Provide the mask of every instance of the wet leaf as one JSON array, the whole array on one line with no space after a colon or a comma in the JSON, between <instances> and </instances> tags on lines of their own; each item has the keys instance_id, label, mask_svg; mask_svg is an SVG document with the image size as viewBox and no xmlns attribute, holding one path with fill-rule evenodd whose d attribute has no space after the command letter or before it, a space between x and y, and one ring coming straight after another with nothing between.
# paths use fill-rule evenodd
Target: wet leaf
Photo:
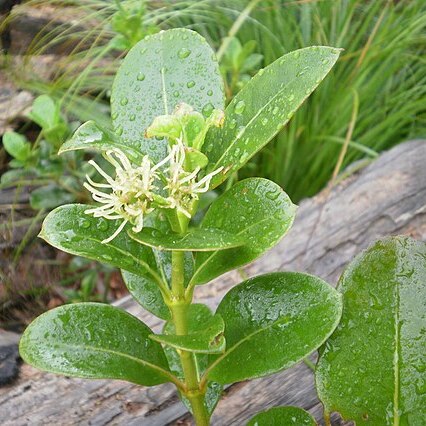
<instances>
[{"instance_id":1,"label":"wet leaf","mask_svg":"<svg viewBox=\"0 0 426 426\"><path fill-rule=\"evenodd\" d=\"M128 232L130 237L139 243L162 250L187 251L212 251L225 249L244 245L245 241L242 237L221 229L209 228L195 228L184 234L177 234L172 232L164 233L158 230L151 228L144 228L141 232L137 233L130 231Z\"/></svg>"},{"instance_id":2,"label":"wet leaf","mask_svg":"<svg viewBox=\"0 0 426 426\"><path fill-rule=\"evenodd\" d=\"M154 280L149 276L145 276L137 275L122 269L121 273L126 286L133 298L145 309L161 319L167 320L171 319L170 312L167 306L164 302L160 289Z\"/></svg>"},{"instance_id":3,"label":"wet leaf","mask_svg":"<svg viewBox=\"0 0 426 426\"><path fill-rule=\"evenodd\" d=\"M257 414L247 423L247 426L289 426L293 425L298 426L313 426L317 425L315 419L307 412L301 408L290 406L283 407L275 407Z\"/></svg>"},{"instance_id":4,"label":"wet leaf","mask_svg":"<svg viewBox=\"0 0 426 426\"><path fill-rule=\"evenodd\" d=\"M426 317L425 313L426 299L426 244L407 237L394 237L380 240L358 256L346 269L339 282L338 289L343 295L343 312L342 321L324 347L317 367L316 378L318 392L327 413L338 411L345 419L355 421L357 425L365 424L390 425L422 425L426 420Z\"/></svg>"},{"instance_id":5,"label":"wet leaf","mask_svg":"<svg viewBox=\"0 0 426 426\"><path fill-rule=\"evenodd\" d=\"M166 358L160 345L147 337L153 332L142 322L124 311L108 305L93 303L82 303L71 305L65 305L49 311L36 318L25 331L20 342L20 354L27 363L46 371L84 378L99 378L120 379L143 385L150 386L169 381L167 375L169 371Z\"/></svg>"},{"instance_id":6,"label":"wet leaf","mask_svg":"<svg viewBox=\"0 0 426 426\"><path fill-rule=\"evenodd\" d=\"M225 122L223 128L210 130L204 148L204 153L209 157L212 171L223 166L225 171L215 176L212 181L212 187L216 187L230 175L239 169L257 152L276 135L279 131L290 119L294 113L325 77L338 59L340 50L328 47L315 46L298 50L285 55L257 73L232 100L225 111Z\"/></svg>"},{"instance_id":7,"label":"wet leaf","mask_svg":"<svg viewBox=\"0 0 426 426\"><path fill-rule=\"evenodd\" d=\"M113 124L116 133L127 144L144 154L148 154L154 163L165 157L167 144L165 140L150 139L145 137L145 132L155 117L172 113L176 106L183 102L192 106L197 111L207 116L216 108L224 110L223 85L213 51L204 39L195 32L185 29L173 29L149 36L137 44L130 50L119 69L113 84L111 102Z\"/></svg>"},{"instance_id":8,"label":"wet leaf","mask_svg":"<svg viewBox=\"0 0 426 426\"><path fill-rule=\"evenodd\" d=\"M320 346L332 332L338 323L341 313L341 298L338 292L319 278L305 274L291 272L262 275L248 280L233 288L227 293L219 305L217 311L223 318L225 325L226 350L222 355L210 357L211 364L208 369L207 378L225 384L265 376L290 367L304 358Z\"/></svg>"},{"instance_id":9,"label":"wet leaf","mask_svg":"<svg viewBox=\"0 0 426 426\"><path fill-rule=\"evenodd\" d=\"M244 246L219 252L197 253L195 259L195 272L192 281L197 284L203 284L222 274L252 261L272 247L284 236L291 226L295 217L296 207L285 192L277 185L271 181L261 178L251 178L239 182L212 203L201 223L201 228L215 228L235 234L245 242Z\"/></svg>"},{"instance_id":10,"label":"wet leaf","mask_svg":"<svg viewBox=\"0 0 426 426\"><path fill-rule=\"evenodd\" d=\"M121 268L140 275L146 274L155 268L155 260L151 249L139 244L130 238L124 230L109 243L103 244L102 241L112 235L119 226L121 221L108 220L94 217L83 212L93 206L78 204L69 204L57 208L48 214L43 223L42 229L39 236L53 246L65 252L95 260Z\"/></svg>"},{"instance_id":11,"label":"wet leaf","mask_svg":"<svg viewBox=\"0 0 426 426\"><path fill-rule=\"evenodd\" d=\"M208 308L203 305L196 305L191 305L189 315L191 319L187 335L182 336L174 334L174 326L170 323L167 324L164 331L167 334L150 335L152 339L177 349L184 350L196 353L216 353L223 352L225 348L225 340L223 336L224 326L224 322L220 315L213 315Z\"/></svg>"},{"instance_id":12,"label":"wet leaf","mask_svg":"<svg viewBox=\"0 0 426 426\"><path fill-rule=\"evenodd\" d=\"M140 163L142 156L138 149L129 144L124 143L116 134L111 131L102 128L92 121L88 121L80 126L75 132L71 138L62 145L58 153L59 154L73 150L90 149L104 152L113 149L119 149L125 153L133 162Z\"/></svg>"}]
</instances>

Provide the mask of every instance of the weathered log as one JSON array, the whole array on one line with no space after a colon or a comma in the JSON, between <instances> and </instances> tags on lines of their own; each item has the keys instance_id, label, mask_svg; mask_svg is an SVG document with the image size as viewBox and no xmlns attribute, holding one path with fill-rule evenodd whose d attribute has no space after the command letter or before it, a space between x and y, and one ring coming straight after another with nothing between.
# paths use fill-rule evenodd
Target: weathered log
<instances>
[{"instance_id":1,"label":"weathered log","mask_svg":"<svg viewBox=\"0 0 426 426\"><path fill-rule=\"evenodd\" d=\"M334 284L345 265L362 249L381 236L392 234L407 234L426 241L426 142L418 140L403 144L382 155L378 159L331 190L301 203L296 221L288 236L264 257L244 269L249 276L276 270L297 270L313 273ZM6 426L35 425L138 425L161 426L190 420L171 385L163 385L153 388L141 388L127 383L102 380L94 381L66 378L40 372L25 364L17 384L0 389L0 423ZM277 405L295 405L308 409L319 421L323 415L315 392L312 372L301 362L293 368L275 375L253 381L236 384L228 388L212 419L213 425L241 425L256 412ZM198 287L196 297L214 308L228 289L242 279L236 271L218 279L214 284ZM142 310L129 298L124 298L117 304L143 320L157 331L162 323Z\"/></svg>"}]
</instances>

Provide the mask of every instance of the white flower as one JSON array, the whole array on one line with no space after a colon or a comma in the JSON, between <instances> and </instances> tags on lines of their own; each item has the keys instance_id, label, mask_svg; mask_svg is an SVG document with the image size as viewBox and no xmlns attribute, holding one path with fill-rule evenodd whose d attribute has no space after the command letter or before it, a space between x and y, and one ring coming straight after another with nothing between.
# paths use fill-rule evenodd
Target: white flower
<instances>
[{"instance_id":1,"label":"white flower","mask_svg":"<svg viewBox=\"0 0 426 426\"><path fill-rule=\"evenodd\" d=\"M102 243L107 243L114 239L123 229L128 222L133 225L132 230L137 233L143 229L145 216L157 208L175 209L191 219L192 200L197 200L200 194L208 191L211 179L224 168L222 167L209 174L197 182L197 176L200 171L200 166L191 172L185 171L185 147L180 138L170 150L169 155L153 167L148 156L144 156L140 166L134 166L120 149L108 150L105 155L106 160L115 167L115 178L111 177L97 164L92 160L88 162L105 178L107 183L96 183L87 175L87 182L83 184L91 193L94 200L102 204L101 206L88 209L84 213L110 220L122 219L122 223L111 236L103 240ZM168 193L167 198L163 197L155 184L157 182L165 182L164 190ZM99 189L108 190L104 192Z\"/></svg>"},{"instance_id":2,"label":"white flower","mask_svg":"<svg viewBox=\"0 0 426 426\"><path fill-rule=\"evenodd\" d=\"M125 225L129 222L134 225L132 229L135 232L141 232L144 222L144 216L150 213L154 209L151 205L153 198L153 191L157 189L154 185L155 180L158 178L157 169L162 164L152 167L148 157L144 156L140 166L134 167L124 153L118 149L114 149L106 152L105 157L109 163L113 165L115 169L115 180L110 176L97 164L92 160L88 162L106 179L107 183L99 183L95 182L87 176L88 183L83 184L91 193L94 200L102 204L102 206L89 209L84 213L91 214L95 217L102 217L110 220L123 219L122 223L110 237L102 241L102 243L107 243L114 239L123 229ZM96 188L106 189L110 192L103 192Z\"/></svg>"},{"instance_id":3,"label":"white flower","mask_svg":"<svg viewBox=\"0 0 426 426\"><path fill-rule=\"evenodd\" d=\"M199 198L198 194L207 192L212 178L224 168L221 167L197 181L197 176L200 171L200 167L196 167L194 171L190 172L185 171L184 167L185 159L185 146L182 139L177 139L177 143L173 145L168 156L162 161L169 163L166 179L167 183L165 187L169 192L169 196L167 198L168 204L167 208L177 209L190 219L192 214L189 210L193 201Z\"/></svg>"}]
</instances>

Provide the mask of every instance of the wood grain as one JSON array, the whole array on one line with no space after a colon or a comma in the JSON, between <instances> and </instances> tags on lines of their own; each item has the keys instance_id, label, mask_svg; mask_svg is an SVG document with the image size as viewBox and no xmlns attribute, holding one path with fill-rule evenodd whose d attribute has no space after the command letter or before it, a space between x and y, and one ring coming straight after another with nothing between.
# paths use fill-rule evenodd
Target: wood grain
<instances>
[{"instance_id":1,"label":"wood grain","mask_svg":"<svg viewBox=\"0 0 426 426\"><path fill-rule=\"evenodd\" d=\"M376 161L333 188L301 203L295 223L289 234L272 251L244 269L249 276L276 270L297 270L316 274L334 285L343 268L357 253L379 237L391 234L407 234L426 241L426 141L417 140L405 143L380 156ZM0 424L5 426L42 425L142 425L157 426L191 423L172 386L162 385L155 388L142 388L123 382L71 379L43 373L24 364L17 384L0 389ZM320 421L322 413L315 391L312 372L302 363L291 369L269 377L236 384L228 388L212 419L212 425L241 425L256 412L277 405L296 405L307 409ZM214 308L228 289L241 280L237 272L231 272L210 285L197 287L196 298ZM145 312L129 298L124 298L116 304L139 317L157 331L162 323ZM336 416L333 424L340 424Z\"/></svg>"}]
</instances>

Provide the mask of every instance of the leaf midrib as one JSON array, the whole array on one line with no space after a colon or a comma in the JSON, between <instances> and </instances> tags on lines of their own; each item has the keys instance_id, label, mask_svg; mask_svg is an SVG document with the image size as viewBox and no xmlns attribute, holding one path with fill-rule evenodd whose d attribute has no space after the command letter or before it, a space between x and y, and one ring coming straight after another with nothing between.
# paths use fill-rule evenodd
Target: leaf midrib
<instances>
[{"instance_id":1,"label":"leaf midrib","mask_svg":"<svg viewBox=\"0 0 426 426\"><path fill-rule=\"evenodd\" d=\"M233 346L223 354L216 359L205 371L204 375L206 378L212 369L213 369L224 359L238 347L245 342L249 340L253 337L267 330L280 323L284 319L286 319L285 315L280 317L280 318L273 322L269 324L266 327L260 328L249 334L240 340ZM331 330L323 340L324 342L332 332L333 328ZM290 326L294 321L294 319L286 323ZM309 308L311 308L315 305L310 303ZM303 357L299 358L302 359Z\"/></svg>"},{"instance_id":2,"label":"leaf midrib","mask_svg":"<svg viewBox=\"0 0 426 426\"><path fill-rule=\"evenodd\" d=\"M296 75L293 79L286 84L266 103L264 107L259 110L249 121L245 126L243 132L238 132L236 138L232 140L232 141L219 159L217 160L213 169L217 169L219 167L220 163L227 154L242 137L246 132L251 125L253 121L257 119L259 116L277 97L282 95L282 92L286 90L290 84L293 84L296 80ZM323 80L324 76L323 76L320 81L313 86L311 92L303 97L301 101L296 108L290 109L290 111L295 110L304 102L321 82ZM233 103L235 105L238 101L238 96ZM289 120L287 119L282 123L285 123ZM257 151L261 149L260 146Z\"/></svg>"},{"instance_id":3,"label":"leaf midrib","mask_svg":"<svg viewBox=\"0 0 426 426\"><path fill-rule=\"evenodd\" d=\"M86 350L89 352L91 351L95 353L106 353L131 360L137 363L155 370L169 378L170 378L171 374L166 370L161 367L144 360L136 357L129 354L124 353L115 351L110 349L101 348L88 345L82 345L84 344L79 345L61 342L59 345L59 347L67 348L77 350L82 350L80 349Z\"/></svg>"}]
</instances>

